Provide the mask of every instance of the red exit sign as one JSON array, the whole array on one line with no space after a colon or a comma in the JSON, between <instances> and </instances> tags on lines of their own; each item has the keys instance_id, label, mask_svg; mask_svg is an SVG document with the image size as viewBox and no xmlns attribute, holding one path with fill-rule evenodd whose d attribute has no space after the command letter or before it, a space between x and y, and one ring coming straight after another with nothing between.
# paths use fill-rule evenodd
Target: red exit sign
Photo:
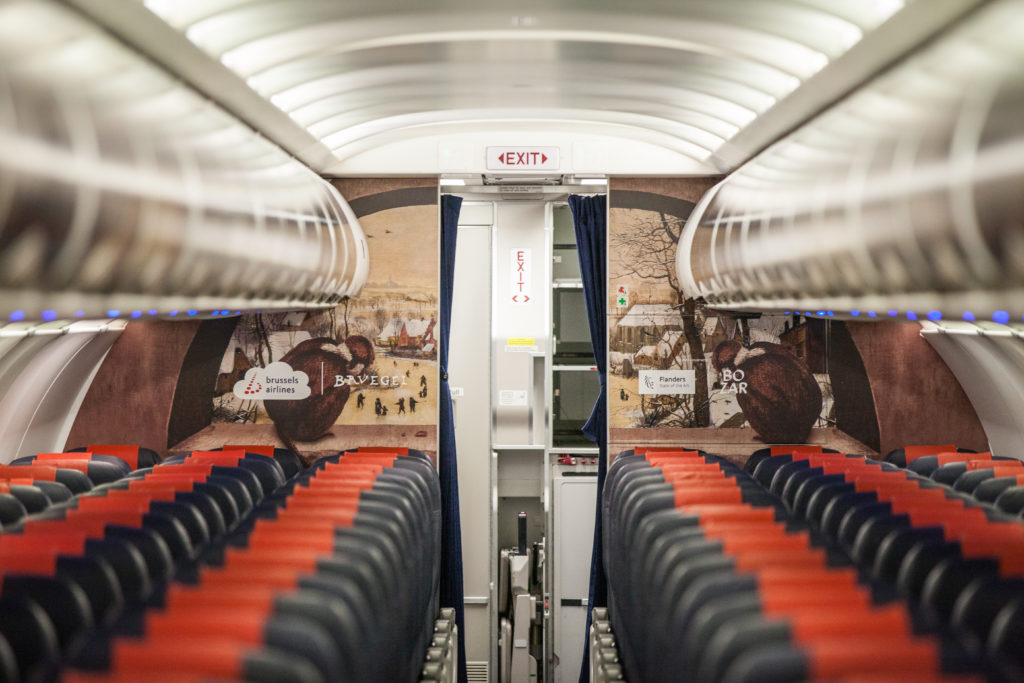
<instances>
[{"instance_id":1,"label":"red exit sign","mask_svg":"<svg viewBox=\"0 0 1024 683\"><path fill-rule=\"evenodd\" d=\"M557 171L560 167L558 147L487 147L487 170L546 170Z\"/></svg>"}]
</instances>

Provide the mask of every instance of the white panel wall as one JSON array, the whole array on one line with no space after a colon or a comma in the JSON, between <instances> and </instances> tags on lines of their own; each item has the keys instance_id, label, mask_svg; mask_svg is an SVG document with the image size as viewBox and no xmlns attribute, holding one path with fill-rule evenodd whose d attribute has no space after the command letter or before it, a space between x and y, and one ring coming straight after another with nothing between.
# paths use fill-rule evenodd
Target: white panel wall
<instances>
[{"instance_id":1,"label":"white panel wall","mask_svg":"<svg viewBox=\"0 0 1024 683\"><path fill-rule=\"evenodd\" d=\"M371 177L393 175L398 169L407 174L486 174L486 146L556 146L560 148L561 166L557 172L569 174L666 175L708 175L720 172L708 162L700 162L672 148L674 139L654 132L623 127L621 137L596 132L599 128L582 122L562 125L534 125L503 122L499 124L460 122L461 123L435 126L435 134L425 134L421 128L411 129L405 137L390 132L383 141L371 136L361 144L346 146L342 161L327 168L328 174Z\"/></svg>"},{"instance_id":2,"label":"white panel wall","mask_svg":"<svg viewBox=\"0 0 1024 683\"><path fill-rule=\"evenodd\" d=\"M593 538L594 532L597 483L596 477L562 477L556 475L553 479L554 532L553 545L555 550L553 606L555 617L554 647L559 659L555 674L555 683L574 683L578 680L582 662ZM581 601L580 605L563 605L567 601Z\"/></svg>"},{"instance_id":3,"label":"white panel wall","mask_svg":"<svg viewBox=\"0 0 1024 683\"><path fill-rule=\"evenodd\" d=\"M996 455L1024 459L1021 444L1024 440L1024 425L1021 420L1024 410L1024 328L990 323L977 323L944 322L939 324L925 323L922 334L943 359L957 378L972 404L985 431L991 452Z\"/></svg>"},{"instance_id":4,"label":"white panel wall","mask_svg":"<svg viewBox=\"0 0 1024 683\"><path fill-rule=\"evenodd\" d=\"M57 322L33 326L9 326L0 331L0 348L4 353L0 360L0 461L9 462L15 458L43 452L62 451L78 410L91 382L110 347L124 328L126 320L107 321Z\"/></svg>"},{"instance_id":5,"label":"white panel wall","mask_svg":"<svg viewBox=\"0 0 1024 683\"><path fill-rule=\"evenodd\" d=\"M538 395L537 389L543 390L543 362L534 360L535 356L528 352L517 352L508 339L535 339L536 354L542 354L547 350L550 337L550 314L548 308L550 280L549 231L546 227L546 204L530 202L498 202L497 207L494 350L496 370L496 382L494 399L496 422L495 441L499 444L544 444L544 395ZM514 303L512 281L512 249L530 249L530 301L524 305ZM501 405L501 391L526 391L526 405Z\"/></svg>"},{"instance_id":6,"label":"white panel wall","mask_svg":"<svg viewBox=\"0 0 1024 683\"><path fill-rule=\"evenodd\" d=\"M491 533L490 515L491 501L490 310L491 306L490 273L493 207L491 203L474 203L464 202L458 231L449 363L450 385L452 389L459 471L459 486L463 555L466 634L466 655L469 662L489 660L490 606L478 600L490 595Z\"/></svg>"}]
</instances>

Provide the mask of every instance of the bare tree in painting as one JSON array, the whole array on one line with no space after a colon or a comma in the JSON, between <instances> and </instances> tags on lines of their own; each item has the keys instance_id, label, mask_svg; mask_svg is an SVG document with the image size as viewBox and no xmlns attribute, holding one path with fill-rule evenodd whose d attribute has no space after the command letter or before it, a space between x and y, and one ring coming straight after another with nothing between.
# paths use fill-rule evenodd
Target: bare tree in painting
<instances>
[{"instance_id":1,"label":"bare tree in painting","mask_svg":"<svg viewBox=\"0 0 1024 683\"><path fill-rule=\"evenodd\" d=\"M258 312L253 318L254 333L256 338L256 356L258 364L263 368L273 362L273 354L269 340L269 336L263 314ZM264 348L266 351L266 359L264 359Z\"/></svg>"},{"instance_id":2,"label":"bare tree in painting","mask_svg":"<svg viewBox=\"0 0 1024 683\"><path fill-rule=\"evenodd\" d=\"M654 284L668 285L674 293L673 306L679 310L682 318L683 333L690 350L690 354L695 370L695 393L693 397L693 406L688 423L674 426L703 427L710 426L711 422L706 363L697 317L696 301L685 296L675 272L675 249L686 218L671 216L659 212L658 218L632 224L629 230L611 234L609 247L612 254L617 254L622 275ZM664 406L659 402L652 413L652 417L663 421L667 416ZM645 411L645 423L649 419Z\"/></svg>"},{"instance_id":3,"label":"bare tree in painting","mask_svg":"<svg viewBox=\"0 0 1024 683\"><path fill-rule=\"evenodd\" d=\"M327 310L328 324L328 333L325 335L333 338L338 338L339 333L336 308L331 308Z\"/></svg>"},{"instance_id":4,"label":"bare tree in painting","mask_svg":"<svg viewBox=\"0 0 1024 683\"><path fill-rule=\"evenodd\" d=\"M343 313L344 331L344 335L341 339L347 339L350 334L349 329L349 309L351 301L351 297L345 297L343 300Z\"/></svg>"},{"instance_id":5,"label":"bare tree in painting","mask_svg":"<svg viewBox=\"0 0 1024 683\"><path fill-rule=\"evenodd\" d=\"M378 336L385 328L391 316L390 313L385 306L385 303L382 299L378 298L373 301L373 317L376 328L376 336Z\"/></svg>"}]
</instances>

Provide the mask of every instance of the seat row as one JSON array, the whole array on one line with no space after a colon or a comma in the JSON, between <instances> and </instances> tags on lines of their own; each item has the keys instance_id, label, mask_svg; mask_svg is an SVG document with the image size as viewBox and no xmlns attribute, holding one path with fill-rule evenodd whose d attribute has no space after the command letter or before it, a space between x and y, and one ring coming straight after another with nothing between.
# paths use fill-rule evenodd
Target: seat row
<instances>
[{"instance_id":1,"label":"seat row","mask_svg":"<svg viewBox=\"0 0 1024 683\"><path fill-rule=\"evenodd\" d=\"M339 454L305 469L293 454L227 447L219 451L194 452L109 480L104 457L77 455L96 478L78 492L12 524L0 536L0 676L5 680L48 681L60 675L65 680L217 680L416 680L425 663L450 662L451 636L436 632L441 498L435 470L425 456L400 449ZM45 467L34 463L16 467Z\"/></svg>"},{"instance_id":2,"label":"seat row","mask_svg":"<svg viewBox=\"0 0 1024 683\"><path fill-rule=\"evenodd\" d=\"M972 680L984 665L954 641L922 628L914 614L882 587L873 584L833 543L790 513L780 498L735 464L703 452L678 449L637 449L620 454L610 466L604 492L605 565L609 581L610 611L627 679L649 682L688 680L721 681L878 680Z\"/></svg>"},{"instance_id":3,"label":"seat row","mask_svg":"<svg viewBox=\"0 0 1024 683\"><path fill-rule=\"evenodd\" d=\"M153 466L159 459L155 452L138 446L122 445L94 445L63 453L44 453L16 459L8 465L0 465L0 527L16 523L28 515L42 511L54 503L65 503L72 495L87 491L95 484L114 481L141 467Z\"/></svg>"},{"instance_id":4,"label":"seat row","mask_svg":"<svg viewBox=\"0 0 1024 683\"><path fill-rule=\"evenodd\" d=\"M57 666L80 649L89 631L117 620L128 606L144 603L171 578L179 565L196 554L218 529L224 528L224 518L217 506L217 494L198 470L223 470L219 476L235 480L241 501L252 507L252 495L263 496L264 489L251 469L272 470L279 479L268 483L271 488L284 480L276 461L261 455L221 451L191 454L189 465L165 465L133 471L125 461L89 452L35 456L22 464L5 466L5 471L31 471L38 477L62 478L72 495L6 526L0 537L0 633L10 647L11 658L3 660L2 673L7 680L50 680ZM118 478L109 475L114 467Z\"/></svg>"},{"instance_id":5,"label":"seat row","mask_svg":"<svg viewBox=\"0 0 1024 683\"><path fill-rule=\"evenodd\" d=\"M960 453L950 450L937 454L908 448L902 455L908 467L840 454L808 453L778 454L747 463L755 479L781 498L794 517L806 523L828 541L839 545L873 582L905 600L923 628L953 636L993 679L1024 680L1024 661L1019 644L1024 643L1024 526L1018 518L955 488L965 477L988 481L972 474L986 469L995 472L1001 467L1020 468L983 454Z\"/></svg>"},{"instance_id":6,"label":"seat row","mask_svg":"<svg viewBox=\"0 0 1024 683\"><path fill-rule=\"evenodd\" d=\"M1024 462L1015 458L995 456L990 453L977 453L949 445L935 446L913 446L895 450L886 457L887 461L952 487L956 491L969 494L978 501L991 504L1004 513L1024 516Z\"/></svg>"}]
</instances>

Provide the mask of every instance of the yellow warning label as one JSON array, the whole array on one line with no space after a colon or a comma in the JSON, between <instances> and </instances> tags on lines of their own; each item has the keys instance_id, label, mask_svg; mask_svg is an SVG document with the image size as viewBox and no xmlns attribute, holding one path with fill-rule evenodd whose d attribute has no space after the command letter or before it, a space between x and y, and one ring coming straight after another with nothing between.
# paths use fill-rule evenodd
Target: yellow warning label
<instances>
[{"instance_id":1,"label":"yellow warning label","mask_svg":"<svg viewBox=\"0 0 1024 683\"><path fill-rule=\"evenodd\" d=\"M507 346L536 346L536 338L527 338L507 338Z\"/></svg>"}]
</instances>

